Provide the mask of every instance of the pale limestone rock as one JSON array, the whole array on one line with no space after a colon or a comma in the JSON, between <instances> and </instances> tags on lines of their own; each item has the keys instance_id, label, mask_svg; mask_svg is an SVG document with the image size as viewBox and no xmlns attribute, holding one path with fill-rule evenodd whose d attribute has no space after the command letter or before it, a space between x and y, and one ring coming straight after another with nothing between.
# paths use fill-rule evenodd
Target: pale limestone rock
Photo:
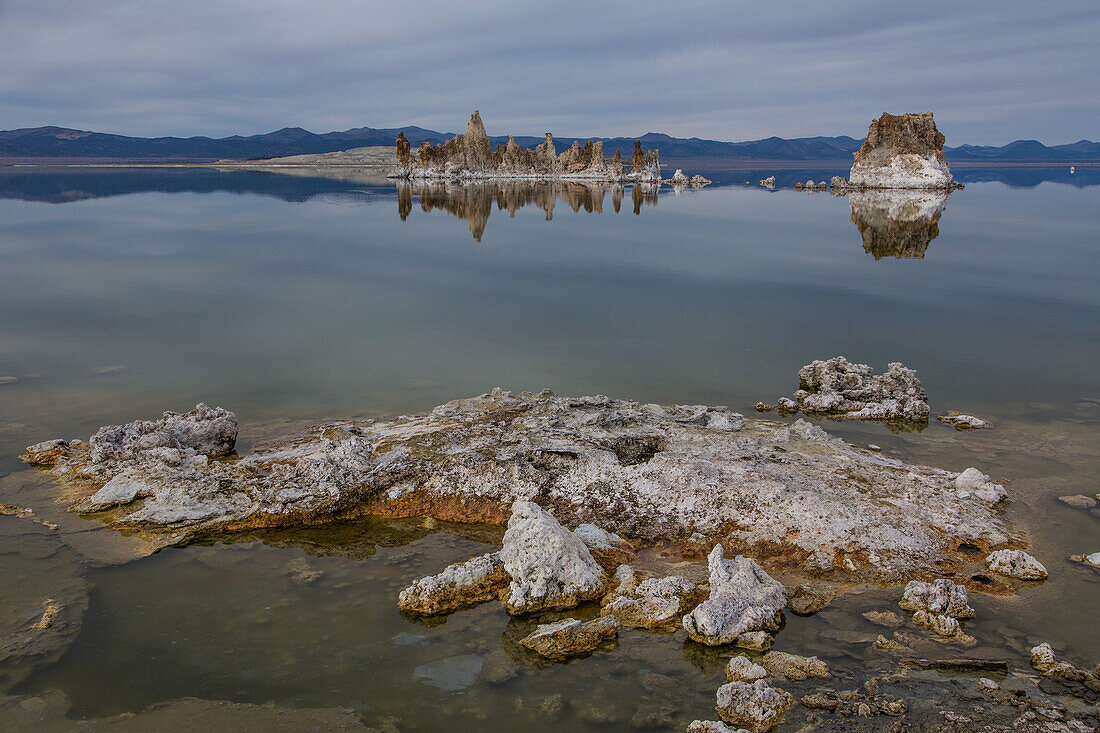
<instances>
[{"instance_id":1,"label":"pale limestone rock","mask_svg":"<svg viewBox=\"0 0 1100 733\"><path fill-rule=\"evenodd\" d=\"M1054 652L1049 643L1044 642L1032 648L1030 653L1031 659L1031 666L1042 672L1048 672L1057 665L1057 661Z\"/></svg>"},{"instance_id":2,"label":"pale limestone rock","mask_svg":"<svg viewBox=\"0 0 1100 733\"><path fill-rule=\"evenodd\" d=\"M552 659L560 660L593 652L601 645L614 640L617 636L618 625L614 617L602 617L586 622L571 618L548 624L539 625L532 633L522 639L520 643L540 655Z\"/></svg>"},{"instance_id":3,"label":"pale limestone rock","mask_svg":"<svg viewBox=\"0 0 1100 733\"><path fill-rule=\"evenodd\" d=\"M690 185L691 179L680 169L676 169L675 173L668 182L672 185L681 187Z\"/></svg>"},{"instance_id":4,"label":"pale limestone rock","mask_svg":"<svg viewBox=\"0 0 1100 733\"><path fill-rule=\"evenodd\" d=\"M464 562L451 565L439 574L419 579L400 593L398 603L400 609L407 612L426 615L449 613L459 608L498 598L502 590L508 585L509 576L498 553L489 553Z\"/></svg>"},{"instance_id":5,"label":"pale limestone rock","mask_svg":"<svg viewBox=\"0 0 1100 733\"><path fill-rule=\"evenodd\" d=\"M585 544L571 532L563 527L553 516L532 502L516 501L512 507L512 513L504 538L500 558L511 579L506 605L509 613L515 614L547 609L571 608L584 601L596 598L603 594L605 586L602 570Z\"/></svg>"},{"instance_id":6,"label":"pale limestone rock","mask_svg":"<svg viewBox=\"0 0 1100 733\"><path fill-rule=\"evenodd\" d=\"M750 684L737 681L727 683L718 688L716 696L716 707L720 717L727 723L744 726L755 733L771 730L779 723L783 715L793 704L793 697L784 691L768 686L762 679Z\"/></svg>"},{"instance_id":7,"label":"pale limestone rock","mask_svg":"<svg viewBox=\"0 0 1100 733\"><path fill-rule=\"evenodd\" d=\"M94 463L135 460L155 449L166 448L214 457L226 455L233 452L238 431L237 420L233 413L221 408L211 408L201 403L188 413L165 412L161 419L154 421L139 420L123 425L100 428L89 440L90 456Z\"/></svg>"},{"instance_id":8,"label":"pale limestone rock","mask_svg":"<svg viewBox=\"0 0 1100 733\"><path fill-rule=\"evenodd\" d=\"M974 611L968 604L968 595L965 587L950 580L940 578L932 582L910 581L906 586L899 604L903 609L915 612L920 610L957 619L966 619L974 617Z\"/></svg>"},{"instance_id":9,"label":"pale limestone rock","mask_svg":"<svg viewBox=\"0 0 1100 733\"><path fill-rule=\"evenodd\" d=\"M617 534L610 533L591 523L582 523L572 533L591 549L604 550L613 550L626 544L625 540Z\"/></svg>"},{"instance_id":10,"label":"pale limestone rock","mask_svg":"<svg viewBox=\"0 0 1100 733\"><path fill-rule=\"evenodd\" d=\"M768 672L764 667L751 661L746 657L738 655L731 658L726 667L726 678L728 682L739 681L751 683L766 677Z\"/></svg>"},{"instance_id":11,"label":"pale limestone rock","mask_svg":"<svg viewBox=\"0 0 1100 733\"><path fill-rule=\"evenodd\" d=\"M747 729L741 728L733 728L720 721L710 721L694 720L687 726L687 733L750 733Z\"/></svg>"},{"instance_id":12,"label":"pale limestone rock","mask_svg":"<svg viewBox=\"0 0 1100 733\"><path fill-rule=\"evenodd\" d=\"M976 468L970 467L961 473L955 480L955 485L960 498L966 498L972 495L984 501L994 504L1006 498L1007 494L1003 486L992 482L989 476L984 474Z\"/></svg>"},{"instance_id":13,"label":"pale limestone rock","mask_svg":"<svg viewBox=\"0 0 1100 733\"><path fill-rule=\"evenodd\" d=\"M807 679L824 679L830 676L827 664L816 656L804 657L780 651L770 651L763 656L761 663L769 675L795 681Z\"/></svg>"},{"instance_id":14,"label":"pale limestone rock","mask_svg":"<svg viewBox=\"0 0 1100 733\"><path fill-rule=\"evenodd\" d=\"M990 569L994 572L1011 577L1027 580L1041 580L1048 576L1047 569L1035 558L1024 551L1001 549L993 552L986 557L985 561Z\"/></svg>"},{"instance_id":15,"label":"pale limestone rock","mask_svg":"<svg viewBox=\"0 0 1100 733\"><path fill-rule=\"evenodd\" d=\"M739 555L732 560L725 559L722 546L717 544L708 557L710 580L710 597L683 618L683 626L693 640L710 645L721 645L734 642L740 635L750 632L777 629L782 611L786 603L785 590L781 583L771 578L754 560Z\"/></svg>"},{"instance_id":16,"label":"pale limestone rock","mask_svg":"<svg viewBox=\"0 0 1100 733\"><path fill-rule=\"evenodd\" d=\"M914 623L927 627L939 636L948 637L956 637L960 635L961 631L961 626L958 619L948 615L932 613L924 609L920 609L915 612L913 616Z\"/></svg>"}]
</instances>

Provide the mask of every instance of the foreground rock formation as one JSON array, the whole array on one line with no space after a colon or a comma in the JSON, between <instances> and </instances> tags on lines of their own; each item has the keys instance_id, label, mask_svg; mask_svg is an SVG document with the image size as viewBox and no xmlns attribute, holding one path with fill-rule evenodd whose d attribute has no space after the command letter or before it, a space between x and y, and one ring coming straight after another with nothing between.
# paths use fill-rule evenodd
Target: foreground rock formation
<instances>
[{"instance_id":1,"label":"foreground rock formation","mask_svg":"<svg viewBox=\"0 0 1100 733\"><path fill-rule=\"evenodd\" d=\"M510 178L517 179L569 179L661 183L658 150L642 151L640 142L636 141L629 172L625 170L621 154L617 152L610 161L604 157L602 141L589 141L583 146L576 140L564 153L557 154L552 135L548 132L544 142L532 150L522 147L510 136L508 142L493 149L477 110L471 115L465 134L460 134L442 144L422 143L414 155L404 134L400 132L396 142L397 165L392 176L401 178L460 179Z\"/></svg>"},{"instance_id":2,"label":"foreground rock formation","mask_svg":"<svg viewBox=\"0 0 1100 733\"><path fill-rule=\"evenodd\" d=\"M885 373L877 376L869 365L852 363L841 355L827 360L817 360L798 370L799 390L794 394L795 399L780 398L777 405L757 404L757 409L763 411L777 409L781 414L801 411L808 414L823 414L854 420L875 420L895 422L927 423L929 411L926 394L914 371L897 362L891 363Z\"/></svg>"},{"instance_id":3,"label":"foreground rock formation","mask_svg":"<svg viewBox=\"0 0 1100 733\"><path fill-rule=\"evenodd\" d=\"M937 129L931 112L893 115L886 113L870 124L866 140L855 154L848 185L854 188L905 189L951 189L956 185L943 154L944 136Z\"/></svg>"},{"instance_id":4,"label":"foreground rock formation","mask_svg":"<svg viewBox=\"0 0 1100 733\"><path fill-rule=\"evenodd\" d=\"M998 486L989 482L960 487L957 473L905 463L847 444L803 420L792 424L746 419L724 407L642 404L599 396L574 398L496 390L481 396L447 403L425 414L388 419L331 422L243 457L214 458L231 450L236 421L230 412L200 406L187 414L105 428L90 442L55 440L28 447L23 460L50 471L62 481L72 510L99 513L116 528L137 529L171 543L251 528L316 524L371 514L504 523L516 502L536 502L567 527L591 521L608 531L645 541L721 542L727 549L776 556L806 572L884 579L934 571L939 561L965 557L955 549L964 541L991 552L1024 541L984 496ZM523 565L520 557L500 556L508 571ZM561 552L574 552L590 568L582 553L562 539ZM516 601L540 595L517 590Z\"/></svg>"},{"instance_id":5,"label":"foreground rock formation","mask_svg":"<svg viewBox=\"0 0 1100 733\"><path fill-rule=\"evenodd\" d=\"M710 597L683 618L683 627L694 641L709 645L723 645L733 643L744 634L763 631L773 631L779 628L782 611L786 604L786 593L782 584L772 578L752 559L740 556L728 561L724 558L722 546L718 544L708 558Z\"/></svg>"}]
</instances>

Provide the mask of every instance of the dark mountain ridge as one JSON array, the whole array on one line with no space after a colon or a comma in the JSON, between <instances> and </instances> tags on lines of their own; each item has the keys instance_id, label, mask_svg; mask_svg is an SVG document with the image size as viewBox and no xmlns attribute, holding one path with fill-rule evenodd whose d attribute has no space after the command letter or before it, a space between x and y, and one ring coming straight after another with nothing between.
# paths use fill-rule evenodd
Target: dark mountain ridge
<instances>
[{"instance_id":1,"label":"dark mountain ridge","mask_svg":"<svg viewBox=\"0 0 1100 733\"><path fill-rule=\"evenodd\" d=\"M0 162L5 158L73 158L88 159L102 158L151 162L207 162L222 159L244 160L331 152L353 148L393 144L398 132L403 132L414 148L425 141L435 144L454 136L414 126L398 128L358 128L319 134L294 126L259 135L212 138L206 136L142 138L50 126L0 131ZM848 161L863 141L847 136L786 139L777 137L735 143L694 138L679 138L651 132L638 137L646 148L658 148L665 159ZM1100 143L1084 140L1065 145L1047 146L1035 140L1019 140L1000 147L967 145L944 149L949 160L981 162L1100 162ZM633 151L634 137L602 138L606 155L619 151L627 158ZM517 143L529 148L542 142L542 137L516 136ZM555 137L560 151L570 144L576 137ZM508 141L506 136L490 137L494 145Z\"/></svg>"}]
</instances>

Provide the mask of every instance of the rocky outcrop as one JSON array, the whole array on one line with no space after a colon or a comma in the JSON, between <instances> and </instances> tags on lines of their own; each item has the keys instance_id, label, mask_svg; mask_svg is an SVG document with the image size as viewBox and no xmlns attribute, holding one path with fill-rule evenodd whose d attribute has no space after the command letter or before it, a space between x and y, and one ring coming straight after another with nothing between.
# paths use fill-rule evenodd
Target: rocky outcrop
<instances>
[{"instance_id":1,"label":"rocky outcrop","mask_svg":"<svg viewBox=\"0 0 1100 733\"><path fill-rule=\"evenodd\" d=\"M617 637L618 625L614 617L601 617L587 622L571 618L548 624L540 625L520 642L523 646L546 658L559 661L578 656L590 654L602 646L614 641Z\"/></svg>"},{"instance_id":2,"label":"rocky outcrop","mask_svg":"<svg viewBox=\"0 0 1100 733\"><path fill-rule=\"evenodd\" d=\"M793 704L793 697L787 692L768 686L762 679L752 683L734 681L723 685L718 689L716 697L716 708L722 720L730 724L742 726L755 733L771 730L782 720L783 715Z\"/></svg>"},{"instance_id":3,"label":"rocky outcrop","mask_svg":"<svg viewBox=\"0 0 1100 733\"><path fill-rule=\"evenodd\" d=\"M1035 558L1029 554L1020 550L1001 549L990 554L984 559L991 571L1007 576L1025 580L1044 580L1048 575L1046 568Z\"/></svg>"},{"instance_id":4,"label":"rocky outcrop","mask_svg":"<svg viewBox=\"0 0 1100 733\"><path fill-rule=\"evenodd\" d=\"M500 555L504 567L511 579L505 604L509 613L515 614L550 609L572 608L582 602L600 597L605 593L605 578L601 569L582 540L566 529L550 514L531 501L515 501Z\"/></svg>"},{"instance_id":5,"label":"rocky outcrop","mask_svg":"<svg viewBox=\"0 0 1100 733\"><path fill-rule=\"evenodd\" d=\"M781 398L777 406L758 404L756 409L764 411L778 408L781 414L800 411L809 414L822 414L855 420L926 423L929 413L926 395L914 371L897 362L890 363L887 372L877 376L869 365L851 363L842 355L824 361L818 360L801 368L798 373L800 389L795 393L795 400Z\"/></svg>"},{"instance_id":6,"label":"rocky outcrop","mask_svg":"<svg viewBox=\"0 0 1100 733\"><path fill-rule=\"evenodd\" d=\"M878 119L871 122L865 142L855 154L848 185L855 188L906 189L949 189L954 187L954 181L943 154L944 136L937 130L932 112L903 114L898 116L885 113Z\"/></svg>"},{"instance_id":7,"label":"rocky outcrop","mask_svg":"<svg viewBox=\"0 0 1100 733\"><path fill-rule=\"evenodd\" d=\"M932 582L910 581L905 587L902 600L898 604L904 609L914 612L913 621L930 629L940 637L957 637L962 633L959 621L974 617L974 611L968 604L968 596L966 588L947 579L940 578Z\"/></svg>"},{"instance_id":8,"label":"rocky outcrop","mask_svg":"<svg viewBox=\"0 0 1100 733\"><path fill-rule=\"evenodd\" d=\"M463 607L498 598L511 579L497 553L489 553L464 562L450 565L441 573L418 580L399 594L398 607L405 612L424 615L449 613Z\"/></svg>"},{"instance_id":9,"label":"rocky outcrop","mask_svg":"<svg viewBox=\"0 0 1100 733\"><path fill-rule=\"evenodd\" d=\"M109 519L116 528L143 531L178 543L202 536L254 528L324 523L367 514L432 517L447 520L505 522L515 502L533 500L571 527L585 522L642 541L684 542L696 533L742 551L778 553L805 572L894 580L919 572L935 572L938 563L955 557L963 541L998 550L1017 537L1007 518L971 490L961 496L954 472L909 464L847 444L803 420L792 424L746 419L722 406L640 404L601 396L576 398L497 391L442 405L427 413L387 419L329 422L245 456L210 461L204 454L182 459L192 442L173 438L184 449L100 450L93 454L87 441L53 441L29 447L23 459L51 472L66 485L66 497L74 511L113 480ZM208 450L223 451L232 432L227 414L208 421L202 406L190 420L219 426Z\"/></svg>"},{"instance_id":10,"label":"rocky outcrop","mask_svg":"<svg viewBox=\"0 0 1100 733\"><path fill-rule=\"evenodd\" d=\"M903 258L923 258L929 245L939 234L938 223L951 195L946 191L853 190L848 195L851 212L851 222L856 225L862 238L864 250L878 259L886 257Z\"/></svg>"},{"instance_id":11,"label":"rocky outcrop","mask_svg":"<svg viewBox=\"0 0 1100 733\"><path fill-rule=\"evenodd\" d=\"M622 564L614 574L618 586L601 601L603 615L614 616L623 628L651 628L678 622L684 613L692 606L697 594L696 585L681 576L647 579L639 583L633 567Z\"/></svg>"},{"instance_id":12,"label":"rocky outcrop","mask_svg":"<svg viewBox=\"0 0 1100 733\"><path fill-rule=\"evenodd\" d=\"M510 136L508 142L493 150L478 111L474 110L465 132L441 144L422 143L415 156L408 154L408 144L401 133L396 141L398 164L391 175L398 178L471 180L508 178L515 179L571 179L605 181L661 182L658 150L641 152L640 142L635 141L635 157L631 172L624 172L621 155L617 152L611 161L605 160L602 141L590 140L583 146L577 141L559 156L556 152L552 136L547 132L545 141L532 150L522 147Z\"/></svg>"},{"instance_id":13,"label":"rocky outcrop","mask_svg":"<svg viewBox=\"0 0 1100 733\"><path fill-rule=\"evenodd\" d=\"M725 559L722 546L717 544L708 558L710 581L710 597L683 618L683 626L693 640L708 645L722 645L732 643L743 634L759 631L772 631L779 628L782 611L786 604L786 594L783 585L769 576L754 560L738 555L732 560Z\"/></svg>"},{"instance_id":14,"label":"rocky outcrop","mask_svg":"<svg viewBox=\"0 0 1100 733\"><path fill-rule=\"evenodd\" d=\"M772 175L760 180L758 185L765 187L769 189L774 189L776 183L776 179L774 175Z\"/></svg>"}]
</instances>

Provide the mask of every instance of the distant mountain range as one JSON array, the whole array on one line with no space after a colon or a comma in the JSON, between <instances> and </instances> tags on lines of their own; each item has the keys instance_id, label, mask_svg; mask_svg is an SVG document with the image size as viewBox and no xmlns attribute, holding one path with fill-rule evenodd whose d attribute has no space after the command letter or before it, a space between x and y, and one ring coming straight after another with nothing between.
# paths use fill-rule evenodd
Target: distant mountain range
<instances>
[{"instance_id":1,"label":"distant mountain range","mask_svg":"<svg viewBox=\"0 0 1100 733\"><path fill-rule=\"evenodd\" d=\"M176 137L142 138L54 127L43 127L0 131L0 160L52 158L158 162L207 162L222 159L244 160L332 152L351 148L393 144L398 133L403 131L414 147L425 141L438 144L454 135L411 126L389 129L363 127L318 135L302 128L285 128L268 134L219 138L200 137L180 138ZM701 159L737 161L848 161L863 141L847 136L786 139L777 137L743 142L726 142L693 138L676 138L660 133L648 133L638 138L646 149L658 148L663 159ZM1084 140L1067 145L1047 146L1035 140L1019 140L1001 147L964 145L944 150L950 161L997 162L1079 162L1100 161L1100 143ZM626 157L632 154L634 138L603 138L605 154L612 155L617 149ZM540 137L516 137L519 144L529 148L543 141ZM560 152L576 138L564 136L555 138ZM508 141L506 137L491 137L494 144Z\"/></svg>"}]
</instances>

